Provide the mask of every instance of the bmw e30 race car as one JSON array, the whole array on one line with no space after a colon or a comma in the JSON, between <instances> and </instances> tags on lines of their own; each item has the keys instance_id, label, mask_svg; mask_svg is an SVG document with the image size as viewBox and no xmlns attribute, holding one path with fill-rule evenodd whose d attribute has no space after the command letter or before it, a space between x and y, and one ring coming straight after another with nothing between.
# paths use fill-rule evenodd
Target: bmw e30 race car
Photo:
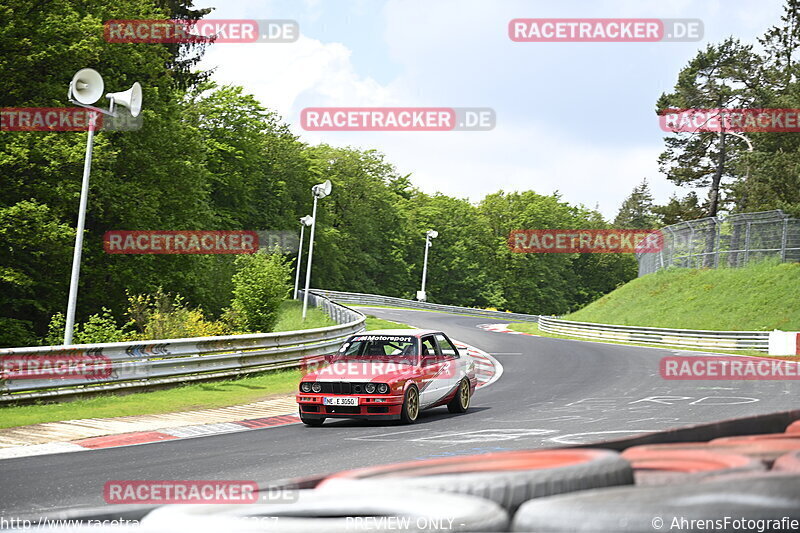
<instances>
[{"instance_id":1,"label":"bmw e30 race car","mask_svg":"<svg viewBox=\"0 0 800 533\"><path fill-rule=\"evenodd\" d=\"M433 330L403 329L371 331L354 335L347 339L336 353L325 357L326 365L308 372L301 380L297 397L301 421L308 426L320 426L328 418L348 418L382 420L400 420L408 424L416 421L421 410L446 405L451 413L462 413L467 410L477 384L474 362L465 354L460 354L454 343L442 332Z\"/></svg>"}]
</instances>

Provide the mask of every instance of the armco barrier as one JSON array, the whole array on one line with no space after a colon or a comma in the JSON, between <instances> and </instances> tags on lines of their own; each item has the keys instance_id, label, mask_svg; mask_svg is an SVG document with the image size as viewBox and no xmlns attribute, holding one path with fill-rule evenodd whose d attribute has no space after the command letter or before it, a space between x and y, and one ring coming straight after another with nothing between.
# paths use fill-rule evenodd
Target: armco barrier
<instances>
[{"instance_id":1,"label":"armco barrier","mask_svg":"<svg viewBox=\"0 0 800 533\"><path fill-rule=\"evenodd\" d=\"M730 350L754 350L767 352L769 347L769 331L721 331L641 327L578 322L542 316L539 319L539 330L546 332L556 334L594 339L683 347Z\"/></svg>"},{"instance_id":2,"label":"armco barrier","mask_svg":"<svg viewBox=\"0 0 800 533\"><path fill-rule=\"evenodd\" d=\"M538 315L533 315L489 310L423 302L393 297L368 294L312 289L310 293L321 295L332 300L346 304L370 306L386 306L439 311L482 317L487 317L517 321L530 321L535 323L538 319Z\"/></svg>"},{"instance_id":3,"label":"armco barrier","mask_svg":"<svg viewBox=\"0 0 800 533\"><path fill-rule=\"evenodd\" d=\"M310 330L274 333L97 344L0 349L0 402L142 387L240 375L267 370L300 366L304 358L324 354L337 348L346 337L365 329L365 318L363 314L319 296L309 294L310 303L324 309L338 325ZM82 361L84 370L81 376L73 376L43 377L8 380L10 363L32 359L60 361L69 359Z\"/></svg>"}]
</instances>

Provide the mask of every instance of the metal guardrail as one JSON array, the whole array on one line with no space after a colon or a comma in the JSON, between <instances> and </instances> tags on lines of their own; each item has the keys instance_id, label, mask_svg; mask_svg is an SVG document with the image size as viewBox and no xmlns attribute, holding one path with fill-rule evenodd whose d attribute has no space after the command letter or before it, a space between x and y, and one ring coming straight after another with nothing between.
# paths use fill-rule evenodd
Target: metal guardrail
<instances>
[{"instance_id":1,"label":"metal guardrail","mask_svg":"<svg viewBox=\"0 0 800 533\"><path fill-rule=\"evenodd\" d=\"M754 350L767 352L769 348L769 331L721 331L641 327L569 321L550 317L540 316L539 321L539 330L549 333L595 339L669 346L732 350Z\"/></svg>"},{"instance_id":2,"label":"metal guardrail","mask_svg":"<svg viewBox=\"0 0 800 533\"><path fill-rule=\"evenodd\" d=\"M322 309L339 325L302 331L179 339L57 346L0 349L0 402L134 388L241 375L275 369L297 367L307 358L324 354L338 347L346 337L365 329L365 315L318 295L309 294L310 303ZM30 360L38 360L41 369L43 362L50 362L49 377L28 377L21 379L2 379L21 375L7 372L12 365L25 362L23 368L30 368ZM61 360L57 369L51 366Z\"/></svg>"},{"instance_id":3,"label":"metal guardrail","mask_svg":"<svg viewBox=\"0 0 800 533\"><path fill-rule=\"evenodd\" d=\"M346 304L370 306L386 306L439 311L482 317L500 318L515 321L527 321L534 322L538 321L538 315L532 315L516 313L455 306L423 302L400 298L368 294L315 289L311 289L311 293L321 295L332 300Z\"/></svg>"}]
</instances>

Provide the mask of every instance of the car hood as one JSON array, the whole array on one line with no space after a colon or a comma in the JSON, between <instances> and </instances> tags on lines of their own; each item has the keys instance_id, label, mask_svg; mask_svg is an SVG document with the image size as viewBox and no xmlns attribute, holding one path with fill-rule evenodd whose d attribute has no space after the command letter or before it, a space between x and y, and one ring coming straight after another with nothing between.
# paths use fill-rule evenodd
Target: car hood
<instances>
[{"instance_id":1,"label":"car hood","mask_svg":"<svg viewBox=\"0 0 800 533\"><path fill-rule=\"evenodd\" d=\"M302 380L307 381L370 381L390 383L395 381L413 376L416 372L416 366L385 360L368 361L348 360L333 363L313 372L308 373Z\"/></svg>"}]
</instances>

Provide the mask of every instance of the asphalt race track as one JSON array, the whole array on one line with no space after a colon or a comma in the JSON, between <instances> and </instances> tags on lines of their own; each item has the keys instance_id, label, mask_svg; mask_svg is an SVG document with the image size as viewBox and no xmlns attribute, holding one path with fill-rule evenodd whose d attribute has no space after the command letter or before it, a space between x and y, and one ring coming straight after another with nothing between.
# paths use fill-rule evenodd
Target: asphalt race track
<instances>
[{"instance_id":1,"label":"asphalt race track","mask_svg":"<svg viewBox=\"0 0 800 533\"><path fill-rule=\"evenodd\" d=\"M659 358L677 353L673 350L635 347L489 332L475 326L498 321L435 312L369 308L366 312L387 319L447 332L450 336L493 354L506 369L499 381L477 393L467 414L451 415L444 406L421 414L418 423L410 426L330 419L320 428L306 428L301 424L175 441L80 452L0 460L0 517L36 516L40 512L103 505L103 485L110 480L152 479L157 480L202 479L270 481L389 462L507 450L580 444L691 424L797 408L800 383L788 381L664 381L659 374Z\"/></svg>"}]
</instances>

